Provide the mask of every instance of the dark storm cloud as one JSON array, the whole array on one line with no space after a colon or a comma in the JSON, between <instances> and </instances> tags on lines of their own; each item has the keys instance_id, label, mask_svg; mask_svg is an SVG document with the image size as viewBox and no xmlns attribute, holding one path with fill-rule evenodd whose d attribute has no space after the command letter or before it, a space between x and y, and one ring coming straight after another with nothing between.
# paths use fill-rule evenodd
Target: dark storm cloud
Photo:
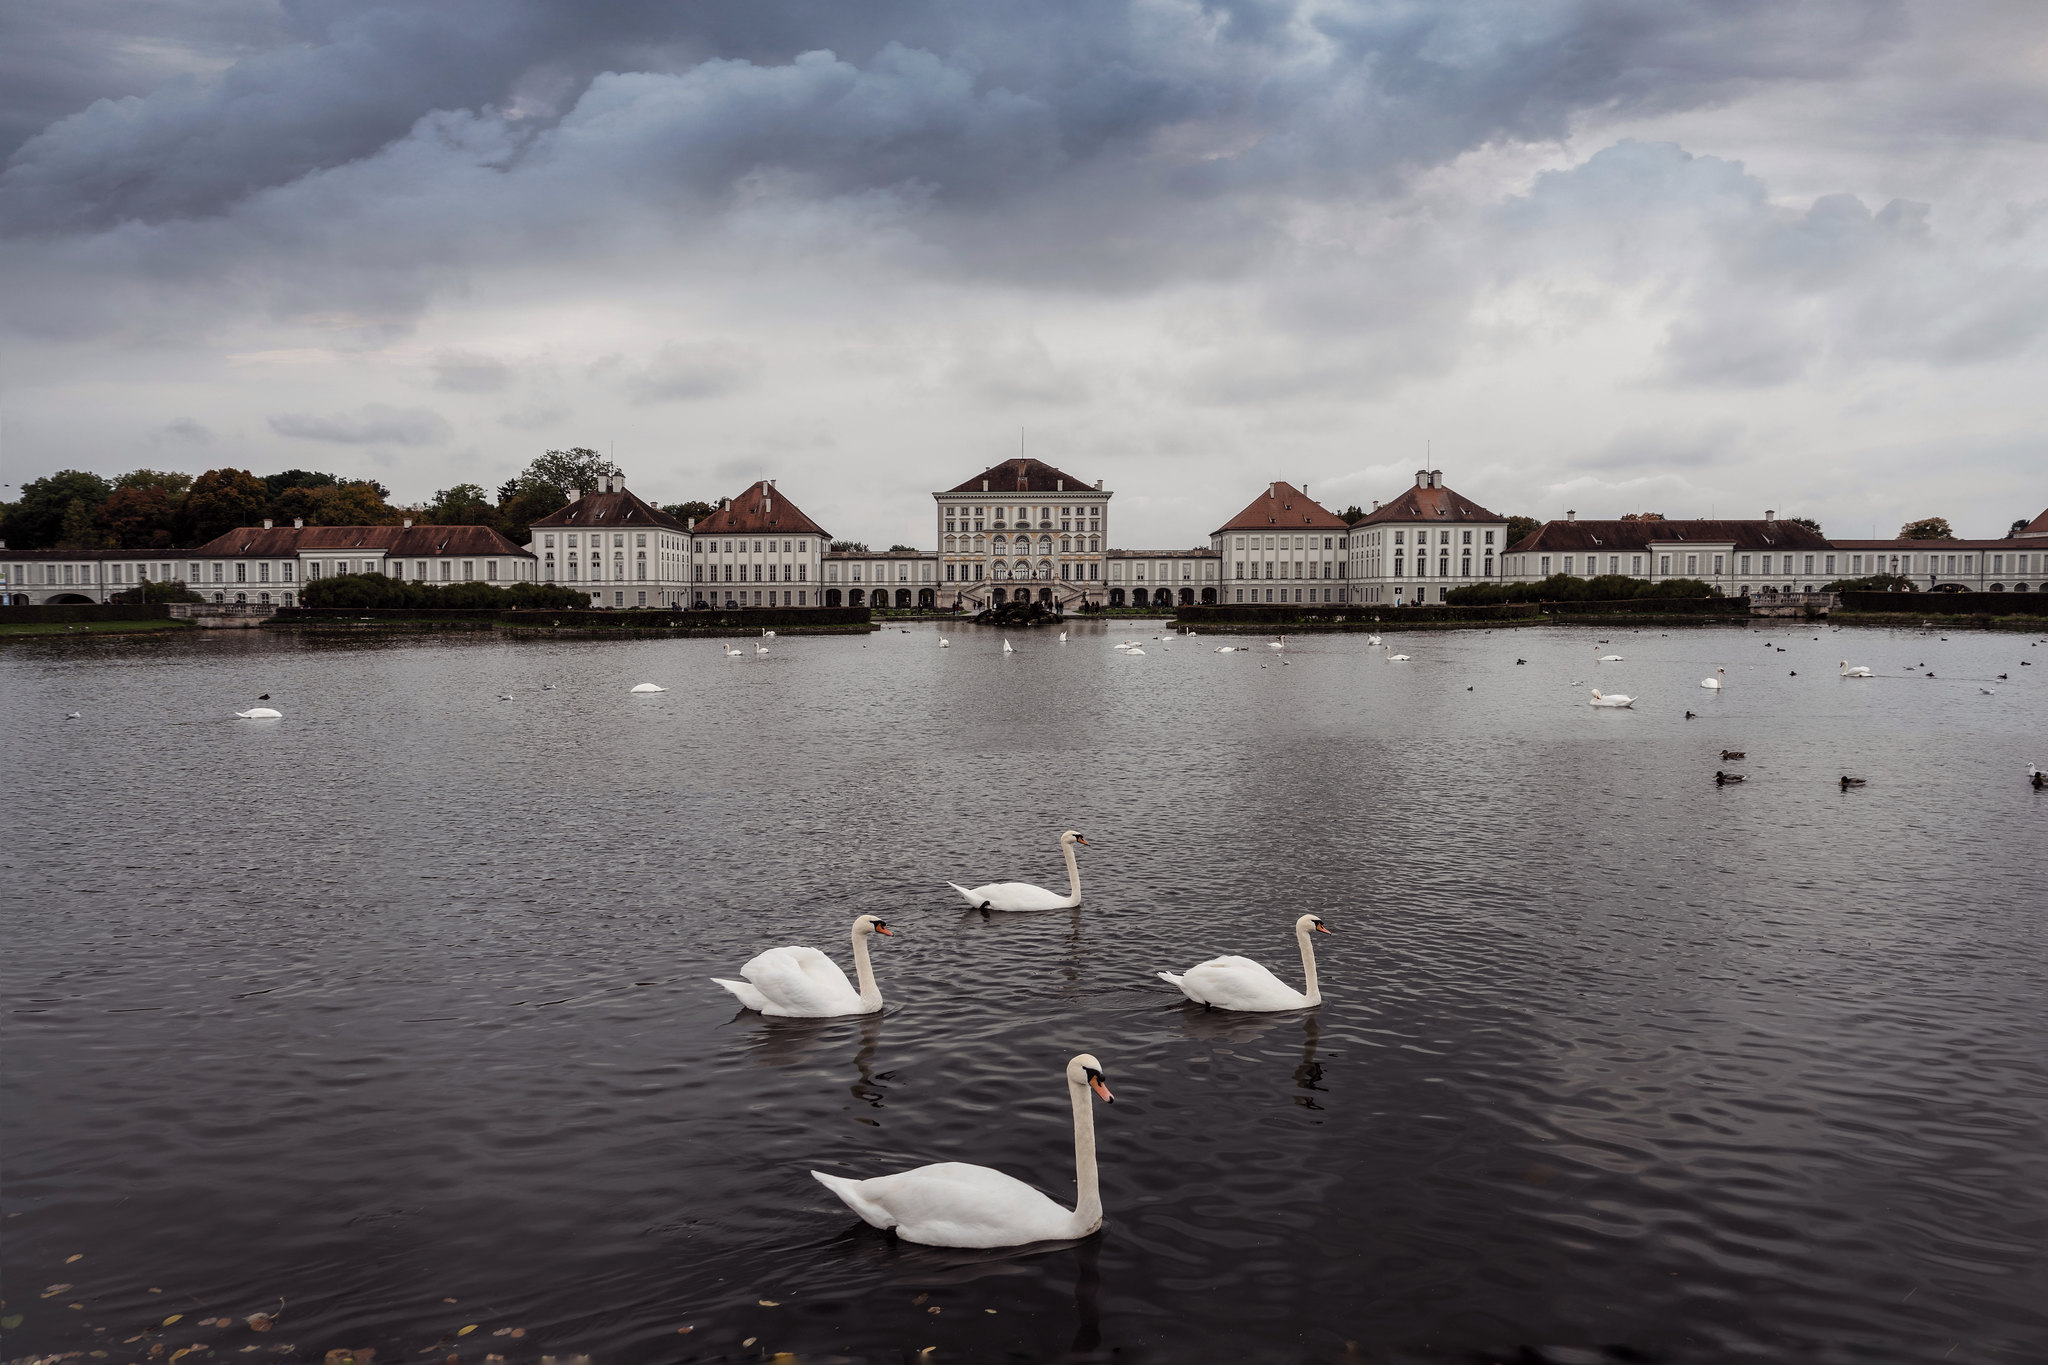
<instances>
[{"instance_id":1,"label":"dark storm cloud","mask_svg":"<svg viewBox=\"0 0 2048 1365\"><path fill-rule=\"evenodd\" d=\"M1312 7L1250 1L1209 6L1115 3L698 4L448 0L434 5L293 4L284 10L285 41L212 75L183 75L146 94L104 99L56 120L20 146L0 183L0 219L16 231L54 232L218 214L254 192L370 155L437 110L497 110L511 135L507 157L579 98L638 108L609 149L614 172L673 179L703 189L766 169L802 172L833 192L922 184L939 203L984 210L1075 181L1088 202L1198 199L1250 184L1334 187L1363 175L1434 163L1495 138L1552 138L1583 111L1688 106L1757 80L1844 71L1896 36L1891 7L1858 3L1478 3L1450 6L1384 2ZM660 118L650 119L651 84L690 71L700 76ZM62 42L58 30L20 33L15 59L30 68ZM838 97L864 79L886 87L887 109ZM65 88L91 89L93 73L75 72Z\"/></svg>"}]
</instances>

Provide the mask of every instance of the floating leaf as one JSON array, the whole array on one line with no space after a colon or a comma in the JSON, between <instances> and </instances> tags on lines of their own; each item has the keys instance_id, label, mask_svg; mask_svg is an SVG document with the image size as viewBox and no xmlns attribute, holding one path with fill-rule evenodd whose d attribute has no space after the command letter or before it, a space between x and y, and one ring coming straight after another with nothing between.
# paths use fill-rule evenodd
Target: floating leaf
<instances>
[{"instance_id":1,"label":"floating leaf","mask_svg":"<svg viewBox=\"0 0 2048 1365\"><path fill-rule=\"evenodd\" d=\"M49 1298L69 1290L74 1286L68 1283L57 1283L48 1286L40 1297Z\"/></svg>"},{"instance_id":2,"label":"floating leaf","mask_svg":"<svg viewBox=\"0 0 2048 1365\"><path fill-rule=\"evenodd\" d=\"M478 1324L469 1324L459 1329L456 1335L459 1337L467 1335L477 1330Z\"/></svg>"},{"instance_id":3,"label":"floating leaf","mask_svg":"<svg viewBox=\"0 0 2048 1365\"><path fill-rule=\"evenodd\" d=\"M161 1326L169 1326L178 1322L182 1319L183 1314L172 1314L163 1319Z\"/></svg>"},{"instance_id":4,"label":"floating leaf","mask_svg":"<svg viewBox=\"0 0 2048 1365\"><path fill-rule=\"evenodd\" d=\"M688 1334L694 1330L694 1326L692 1325L680 1327L678 1330L678 1334Z\"/></svg>"},{"instance_id":5,"label":"floating leaf","mask_svg":"<svg viewBox=\"0 0 2048 1365\"><path fill-rule=\"evenodd\" d=\"M66 1258L66 1264L71 1264L83 1259L83 1253L77 1253Z\"/></svg>"},{"instance_id":6,"label":"floating leaf","mask_svg":"<svg viewBox=\"0 0 2048 1365\"><path fill-rule=\"evenodd\" d=\"M742 1347L752 1347L759 1338L754 1337L750 1337L743 1340Z\"/></svg>"},{"instance_id":7,"label":"floating leaf","mask_svg":"<svg viewBox=\"0 0 2048 1365\"><path fill-rule=\"evenodd\" d=\"M526 1331L523 1327L512 1329L509 1335L516 1339L522 1338L526 1335Z\"/></svg>"},{"instance_id":8,"label":"floating leaf","mask_svg":"<svg viewBox=\"0 0 2048 1365\"><path fill-rule=\"evenodd\" d=\"M936 1315L942 1312L942 1308L936 1304L927 1309L928 1313Z\"/></svg>"},{"instance_id":9,"label":"floating leaf","mask_svg":"<svg viewBox=\"0 0 2048 1365\"><path fill-rule=\"evenodd\" d=\"M759 1306L770 1307L780 1306L779 1301L764 1298L758 1300Z\"/></svg>"},{"instance_id":10,"label":"floating leaf","mask_svg":"<svg viewBox=\"0 0 2048 1365\"><path fill-rule=\"evenodd\" d=\"M246 1324L252 1331L261 1332L268 1332L274 1324L274 1317L270 1314L263 1312L258 1312L250 1315L244 1320Z\"/></svg>"},{"instance_id":11,"label":"floating leaf","mask_svg":"<svg viewBox=\"0 0 2048 1365\"><path fill-rule=\"evenodd\" d=\"M459 1301L453 1297L443 1298L443 1302L449 1304L454 1304Z\"/></svg>"},{"instance_id":12,"label":"floating leaf","mask_svg":"<svg viewBox=\"0 0 2048 1365\"><path fill-rule=\"evenodd\" d=\"M492 1335L496 1337L505 1337L510 1335L512 1329L508 1328L495 1329Z\"/></svg>"},{"instance_id":13,"label":"floating leaf","mask_svg":"<svg viewBox=\"0 0 2048 1365\"><path fill-rule=\"evenodd\" d=\"M11 1330L19 1327L25 1318L22 1314L11 1314L0 1318L0 1329Z\"/></svg>"},{"instance_id":14,"label":"floating leaf","mask_svg":"<svg viewBox=\"0 0 2048 1365\"><path fill-rule=\"evenodd\" d=\"M914 1297L913 1305L921 1306L928 1302L930 1296L927 1292Z\"/></svg>"},{"instance_id":15,"label":"floating leaf","mask_svg":"<svg viewBox=\"0 0 2048 1365\"><path fill-rule=\"evenodd\" d=\"M173 1365L183 1357L191 1353L192 1348L186 1347L172 1352L169 1358Z\"/></svg>"}]
</instances>

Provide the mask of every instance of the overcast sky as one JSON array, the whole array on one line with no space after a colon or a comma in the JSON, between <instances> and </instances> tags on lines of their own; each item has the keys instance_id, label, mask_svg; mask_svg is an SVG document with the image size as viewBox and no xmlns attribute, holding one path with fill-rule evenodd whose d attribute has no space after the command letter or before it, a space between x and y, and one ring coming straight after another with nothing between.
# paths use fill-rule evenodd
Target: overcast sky
<instances>
[{"instance_id":1,"label":"overcast sky","mask_svg":"<svg viewBox=\"0 0 2048 1365\"><path fill-rule=\"evenodd\" d=\"M1497 0L1183 4L1177 0L661 0L70 0L8 8L0 47L0 480L15 486L58 468L311 467L378 478L408 502L460 481L494 486L549 446L613 448L635 491L660 501L719 496L765 475L838 536L932 544L931 492L1024 449L1111 489L1119 545L1193 545L1276 477L1335 507L1391 497L1427 463L1463 494L1506 514L1816 515L1832 535L1864 536L1931 513L1984 537L2048 504L2048 8L2019 1Z\"/></svg>"}]
</instances>

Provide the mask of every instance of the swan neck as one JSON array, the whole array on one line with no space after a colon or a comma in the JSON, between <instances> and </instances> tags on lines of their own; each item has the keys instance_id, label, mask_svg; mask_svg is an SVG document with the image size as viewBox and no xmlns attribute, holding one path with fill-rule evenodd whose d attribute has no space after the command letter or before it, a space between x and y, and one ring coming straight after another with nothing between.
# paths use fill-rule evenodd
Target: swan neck
<instances>
[{"instance_id":1,"label":"swan neck","mask_svg":"<svg viewBox=\"0 0 2048 1365\"><path fill-rule=\"evenodd\" d=\"M856 928L852 934L853 957L855 962L859 996L863 1004L871 1009L880 1008L881 996L873 973L868 950L868 936Z\"/></svg>"},{"instance_id":2,"label":"swan neck","mask_svg":"<svg viewBox=\"0 0 2048 1365\"><path fill-rule=\"evenodd\" d=\"M1070 896L1074 904L1080 904L1081 889L1076 856L1073 842L1062 841L1063 850L1070 882Z\"/></svg>"},{"instance_id":3,"label":"swan neck","mask_svg":"<svg viewBox=\"0 0 2048 1365\"><path fill-rule=\"evenodd\" d=\"M1102 1222L1102 1206L1099 1188L1091 1095L1087 1087L1069 1080L1074 1125L1077 1201L1074 1216L1076 1237L1092 1232Z\"/></svg>"},{"instance_id":4,"label":"swan neck","mask_svg":"<svg viewBox=\"0 0 2048 1365\"><path fill-rule=\"evenodd\" d=\"M1311 926L1302 925L1297 928L1297 936L1300 948L1305 981L1305 996L1311 1005L1320 1004L1320 997Z\"/></svg>"}]
</instances>

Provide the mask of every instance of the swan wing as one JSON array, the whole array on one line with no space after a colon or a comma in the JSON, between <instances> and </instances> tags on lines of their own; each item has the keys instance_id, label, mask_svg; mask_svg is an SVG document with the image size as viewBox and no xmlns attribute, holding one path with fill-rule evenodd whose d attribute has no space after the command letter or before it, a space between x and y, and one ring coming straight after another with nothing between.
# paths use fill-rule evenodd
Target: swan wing
<instances>
[{"instance_id":1,"label":"swan wing","mask_svg":"<svg viewBox=\"0 0 2048 1365\"><path fill-rule=\"evenodd\" d=\"M768 1008L769 1000L749 982L717 978L712 980L735 996L744 1008L763 1012Z\"/></svg>"},{"instance_id":2,"label":"swan wing","mask_svg":"<svg viewBox=\"0 0 2048 1365\"><path fill-rule=\"evenodd\" d=\"M1079 904L1077 898L1027 883L1010 882L984 885L966 893L976 906L986 905L994 909L1010 911L1034 911L1069 908Z\"/></svg>"},{"instance_id":3,"label":"swan wing","mask_svg":"<svg viewBox=\"0 0 2048 1365\"><path fill-rule=\"evenodd\" d=\"M740 973L766 1001L760 1012L781 1017L826 1017L866 1012L858 994L839 965L820 950L808 947L779 947L762 952L743 966Z\"/></svg>"},{"instance_id":4,"label":"swan wing","mask_svg":"<svg viewBox=\"0 0 2048 1365\"><path fill-rule=\"evenodd\" d=\"M1247 1012L1265 1012L1305 1008L1309 1002L1305 995L1282 982L1261 964L1240 956L1221 956L1196 965L1185 973L1180 984L1189 997L1217 1008Z\"/></svg>"},{"instance_id":5,"label":"swan wing","mask_svg":"<svg viewBox=\"0 0 2048 1365\"><path fill-rule=\"evenodd\" d=\"M990 1248L1073 1238L1094 1230L1075 1226L1075 1215L1027 1183L986 1166L948 1162L864 1180L851 1180L813 1171L813 1175L870 1225L895 1229L900 1238L925 1245L966 1248Z\"/></svg>"}]
</instances>

